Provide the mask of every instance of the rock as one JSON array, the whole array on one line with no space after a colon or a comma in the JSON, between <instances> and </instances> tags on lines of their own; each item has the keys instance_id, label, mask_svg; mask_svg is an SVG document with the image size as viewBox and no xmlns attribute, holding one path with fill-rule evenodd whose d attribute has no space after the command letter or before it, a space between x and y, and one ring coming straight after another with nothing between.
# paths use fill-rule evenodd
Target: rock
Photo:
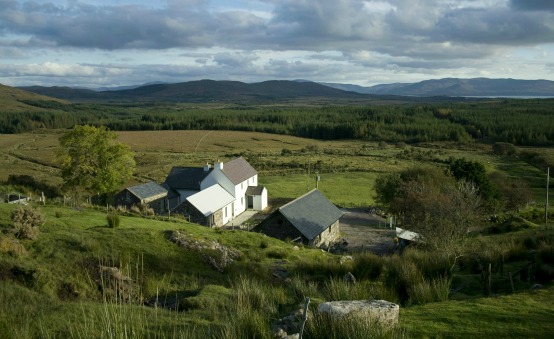
<instances>
[{"instance_id":1,"label":"rock","mask_svg":"<svg viewBox=\"0 0 554 339\"><path fill-rule=\"evenodd\" d=\"M349 262L353 261L353 257L351 256L342 256L340 259L340 264L343 265L348 262Z\"/></svg>"},{"instance_id":2,"label":"rock","mask_svg":"<svg viewBox=\"0 0 554 339\"><path fill-rule=\"evenodd\" d=\"M241 252L235 249L222 245L216 241L212 241L210 242L202 240L197 240L187 236L184 232L178 231L174 231L169 235L169 240L179 246L195 252L199 253L203 260L219 272L223 272L225 268L231 265L234 261L242 256ZM214 252L216 252L214 257Z\"/></svg>"},{"instance_id":3,"label":"rock","mask_svg":"<svg viewBox=\"0 0 554 339\"><path fill-rule=\"evenodd\" d=\"M347 283L355 284L356 283L356 279L352 273L351 272L347 272L343 277L343 281Z\"/></svg>"},{"instance_id":4,"label":"rock","mask_svg":"<svg viewBox=\"0 0 554 339\"><path fill-rule=\"evenodd\" d=\"M318 309L321 314L326 314L333 318L341 318L347 316L358 317L363 320L374 321L386 327L392 326L398 323L399 311L399 305L383 300L357 300L355 301L337 301L327 302L320 304Z\"/></svg>"},{"instance_id":5,"label":"rock","mask_svg":"<svg viewBox=\"0 0 554 339\"><path fill-rule=\"evenodd\" d=\"M299 334L296 332L299 332L301 328L304 311L304 306L299 304L298 308L289 313L288 315L274 322L272 327L274 336L276 338L286 338L290 339L299 338ZM296 333L294 334L287 334L289 333ZM285 335L283 336L277 336L279 335ZM307 316L310 318L310 315Z\"/></svg>"},{"instance_id":6,"label":"rock","mask_svg":"<svg viewBox=\"0 0 554 339\"><path fill-rule=\"evenodd\" d=\"M298 251L300 249L296 244L293 248L293 250Z\"/></svg>"},{"instance_id":7,"label":"rock","mask_svg":"<svg viewBox=\"0 0 554 339\"><path fill-rule=\"evenodd\" d=\"M543 286L543 285L536 283L534 284L530 287L530 291L531 290L541 289Z\"/></svg>"},{"instance_id":8,"label":"rock","mask_svg":"<svg viewBox=\"0 0 554 339\"><path fill-rule=\"evenodd\" d=\"M99 265L99 269L95 279L100 289L107 298L110 299L126 302L142 302L139 286L128 276L121 272L120 268Z\"/></svg>"}]
</instances>

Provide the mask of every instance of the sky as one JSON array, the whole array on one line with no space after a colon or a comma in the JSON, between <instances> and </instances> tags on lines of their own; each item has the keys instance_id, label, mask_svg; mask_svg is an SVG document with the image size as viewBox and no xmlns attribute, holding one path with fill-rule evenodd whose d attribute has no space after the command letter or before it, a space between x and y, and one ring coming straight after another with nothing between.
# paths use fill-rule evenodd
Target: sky
<instances>
[{"instance_id":1,"label":"sky","mask_svg":"<svg viewBox=\"0 0 554 339\"><path fill-rule=\"evenodd\" d=\"M387 83L410 82L451 77L471 79L475 77L554 80L554 0L238 0L234 1L210 0L49 0L41 1L0 0L0 83L11 86L30 86L113 87L158 82L172 83L204 79L256 82L268 80L306 80L367 86Z\"/></svg>"}]
</instances>

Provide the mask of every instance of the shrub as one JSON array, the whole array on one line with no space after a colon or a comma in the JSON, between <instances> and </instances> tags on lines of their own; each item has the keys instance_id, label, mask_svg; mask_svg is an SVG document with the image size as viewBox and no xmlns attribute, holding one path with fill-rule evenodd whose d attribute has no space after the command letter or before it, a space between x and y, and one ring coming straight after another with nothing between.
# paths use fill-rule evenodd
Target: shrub
<instances>
[{"instance_id":1,"label":"shrub","mask_svg":"<svg viewBox=\"0 0 554 339\"><path fill-rule=\"evenodd\" d=\"M110 211L107 215L106 218L108 223L108 227L113 228L119 227L120 223L120 217L118 213L114 211Z\"/></svg>"},{"instance_id":2,"label":"shrub","mask_svg":"<svg viewBox=\"0 0 554 339\"><path fill-rule=\"evenodd\" d=\"M33 240L38 236L39 230L39 226L45 223L44 217L40 211L31 207L21 207L11 213L11 218L13 222L11 232L16 238L23 239L29 239Z\"/></svg>"},{"instance_id":3,"label":"shrub","mask_svg":"<svg viewBox=\"0 0 554 339\"><path fill-rule=\"evenodd\" d=\"M25 255L28 253L27 252L24 246L20 244L18 240L11 237L4 236L0 235L0 253L6 253L15 256Z\"/></svg>"},{"instance_id":4,"label":"shrub","mask_svg":"<svg viewBox=\"0 0 554 339\"><path fill-rule=\"evenodd\" d=\"M262 239L260 243L260 248L263 249L267 248L268 246L268 241L266 239Z\"/></svg>"},{"instance_id":5,"label":"shrub","mask_svg":"<svg viewBox=\"0 0 554 339\"><path fill-rule=\"evenodd\" d=\"M365 253L356 256L354 260L353 269L353 275L358 279L364 279L375 280L380 276L383 269L384 259L372 253Z\"/></svg>"},{"instance_id":6,"label":"shrub","mask_svg":"<svg viewBox=\"0 0 554 339\"><path fill-rule=\"evenodd\" d=\"M62 216L62 212L60 211L56 211L55 213L55 217L57 218L61 218Z\"/></svg>"},{"instance_id":7,"label":"shrub","mask_svg":"<svg viewBox=\"0 0 554 339\"><path fill-rule=\"evenodd\" d=\"M270 248L265 253L268 258L279 259L283 259L287 257L288 255L287 251L285 249L281 248Z\"/></svg>"}]
</instances>

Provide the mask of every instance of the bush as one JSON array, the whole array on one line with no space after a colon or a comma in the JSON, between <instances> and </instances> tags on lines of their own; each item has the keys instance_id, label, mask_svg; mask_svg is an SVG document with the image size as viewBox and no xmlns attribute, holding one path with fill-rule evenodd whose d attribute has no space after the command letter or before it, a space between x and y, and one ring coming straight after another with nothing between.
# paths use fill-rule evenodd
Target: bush
<instances>
[{"instance_id":1,"label":"bush","mask_svg":"<svg viewBox=\"0 0 554 339\"><path fill-rule=\"evenodd\" d=\"M120 217L118 213L114 211L112 211L108 213L106 217L108 223L108 227L113 228L119 227L120 223Z\"/></svg>"},{"instance_id":2,"label":"bush","mask_svg":"<svg viewBox=\"0 0 554 339\"><path fill-rule=\"evenodd\" d=\"M372 253L363 253L365 254L360 254L355 257L353 267L353 275L358 279L365 279L374 280L378 278L383 270L384 263L384 259Z\"/></svg>"},{"instance_id":3,"label":"bush","mask_svg":"<svg viewBox=\"0 0 554 339\"><path fill-rule=\"evenodd\" d=\"M39 226L45 223L44 217L40 211L31 207L21 207L11 213L11 218L13 222L11 232L16 238L23 239L28 239L33 240L38 236L39 230Z\"/></svg>"}]
</instances>

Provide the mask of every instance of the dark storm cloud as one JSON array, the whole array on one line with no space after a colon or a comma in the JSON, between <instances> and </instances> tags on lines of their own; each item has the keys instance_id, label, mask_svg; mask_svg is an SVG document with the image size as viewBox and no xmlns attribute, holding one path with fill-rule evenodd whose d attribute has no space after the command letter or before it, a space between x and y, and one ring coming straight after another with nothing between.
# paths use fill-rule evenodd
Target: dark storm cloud
<instances>
[{"instance_id":1,"label":"dark storm cloud","mask_svg":"<svg viewBox=\"0 0 554 339\"><path fill-rule=\"evenodd\" d=\"M527 10L547 10L554 11L554 1L550 0L511 0L510 3L513 8Z\"/></svg>"},{"instance_id":2,"label":"dark storm cloud","mask_svg":"<svg viewBox=\"0 0 554 339\"><path fill-rule=\"evenodd\" d=\"M415 46L426 48L426 44L442 42L506 45L554 42L554 12L522 11L517 9L552 8L554 1L512 1L512 7L471 9L449 7L440 1L419 1L391 0L389 10L377 11L372 8L385 2L367 2L352 0L328 0L314 1L300 0L275 2L271 19L263 18L245 10L215 11L200 1L171 1L163 7L151 8L142 5L96 6L73 2L66 6L44 3L0 0L0 33L28 36L30 45L48 45L111 50L120 49L138 49L195 48L216 46L239 49L314 50L347 50L370 49L398 55L404 54ZM448 50L437 49L438 54L445 53L448 57Z\"/></svg>"},{"instance_id":3,"label":"dark storm cloud","mask_svg":"<svg viewBox=\"0 0 554 339\"><path fill-rule=\"evenodd\" d=\"M51 42L58 46L64 46L105 49L109 50L130 48L159 49L177 46L186 47L192 47L211 46L214 41L213 34L214 20L201 8L190 9L184 5L177 8L151 9L141 6L95 6L76 3L68 7L57 6L53 4L39 4L32 2L17 4L13 1L4 1L6 6L0 13L0 25L6 33L30 35L37 41Z\"/></svg>"},{"instance_id":4,"label":"dark storm cloud","mask_svg":"<svg viewBox=\"0 0 554 339\"><path fill-rule=\"evenodd\" d=\"M464 10L452 11L443 16L438 22L436 26L436 39L464 42L499 45L530 45L534 44L554 42L554 13L519 12L511 11L506 9L494 10L486 10L466 9Z\"/></svg>"}]
</instances>

